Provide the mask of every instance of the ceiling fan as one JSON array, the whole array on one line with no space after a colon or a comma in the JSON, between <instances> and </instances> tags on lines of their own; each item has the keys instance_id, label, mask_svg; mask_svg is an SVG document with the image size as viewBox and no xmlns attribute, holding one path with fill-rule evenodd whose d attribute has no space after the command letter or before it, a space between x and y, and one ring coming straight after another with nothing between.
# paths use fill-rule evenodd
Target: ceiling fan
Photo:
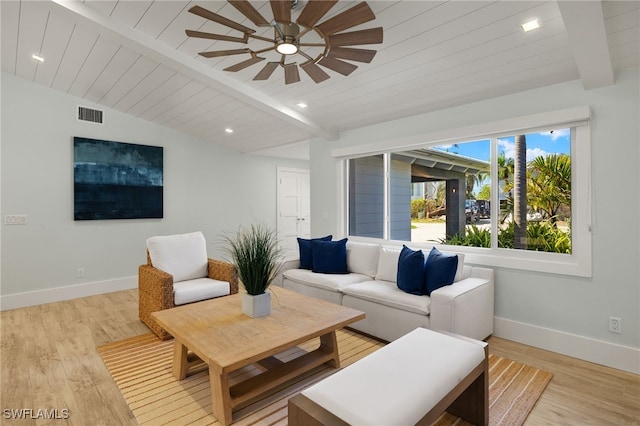
<instances>
[{"instance_id":1,"label":"ceiling fan","mask_svg":"<svg viewBox=\"0 0 640 426\"><path fill-rule=\"evenodd\" d=\"M259 55L272 51L281 55L279 61L270 61L256 74L253 80L267 80L279 66L284 69L285 85L301 81L297 63L286 61L297 54L306 60L300 66L316 84L331 78L321 67L326 68L347 76L358 67L348 61L370 63L376 54L375 50L348 47L360 45L378 44L383 42L383 28L379 27L348 32L343 31L375 19L375 15L366 2L362 2L320 23L319 22L339 0L308 0L295 22L292 22L292 10L298 6L298 0L269 0L274 19L269 21L258 12L248 0L226 0L255 25L259 27L273 27L273 37L264 37L256 34L255 30L199 6L193 6L189 12L242 33L241 37L189 30L185 30L188 37L192 37L246 44L251 40L258 40L270 44L262 49L252 50L247 47L237 49L200 52L199 55L210 58L242 54L249 54L250 58L225 68L224 71L236 72L268 59ZM313 32L320 38L320 42L303 42L303 37ZM315 49L323 52L313 56L308 53Z\"/></svg>"}]
</instances>

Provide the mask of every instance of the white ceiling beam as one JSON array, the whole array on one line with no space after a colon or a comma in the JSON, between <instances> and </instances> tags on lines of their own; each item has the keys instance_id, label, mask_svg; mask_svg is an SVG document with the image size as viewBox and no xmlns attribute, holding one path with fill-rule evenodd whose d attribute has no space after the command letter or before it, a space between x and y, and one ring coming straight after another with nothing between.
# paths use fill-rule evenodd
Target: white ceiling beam
<instances>
[{"instance_id":1,"label":"white ceiling beam","mask_svg":"<svg viewBox=\"0 0 640 426\"><path fill-rule=\"evenodd\" d=\"M312 135L330 140L337 140L338 134L337 130L325 128L299 112L244 84L231 78L223 73L208 66L199 61L171 48L133 28L127 27L113 20L78 1L68 0L51 0L61 7L61 10L70 14L77 21L79 17L82 24L95 31L97 26L101 33L124 46L212 87L221 92L240 100L273 116L288 122L311 133Z\"/></svg>"},{"instance_id":2,"label":"white ceiling beam","mask_svg":"<svg viewBox=\"0 0 640 426\"><path fill-rule=\"evenodd\" d=\"M562 0L557 2L564 24L578 70L583 86L586 90L612 85L615 81L608 45L602 5L600 1L580 1Z\"/></svg>"}]
</instances>

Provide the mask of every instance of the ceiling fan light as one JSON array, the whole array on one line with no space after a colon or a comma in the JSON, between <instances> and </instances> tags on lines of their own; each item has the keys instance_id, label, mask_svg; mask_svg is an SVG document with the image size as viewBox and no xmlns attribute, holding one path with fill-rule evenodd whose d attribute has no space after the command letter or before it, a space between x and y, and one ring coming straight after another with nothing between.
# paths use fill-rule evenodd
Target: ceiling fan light
<instances>
[{"instance_id":1,"label":"ceiling fan light","mask_svg":"<svg viewBox=\"0 0 640 426\"><path fill-rule=\"evenodd\" d=\"M252 39L270 43L269 47L255 51L247 47L242 48L199 52L202 57L214 58L240 54L251 54L250 58L237 64L224 68L224 71L236 72L266 59L259 55L269 52L281 55L278 61L270 60L253 79L260 81L268 79L278 66L284 68L285 85L300 81L299 68L303 69L316 84L331 78L319 65L326 67L347 76L358 67L341 59L370 63L375 54L375 50L353 48L349 47L367 44L382 44L382 27L356 31L345 31L375 19L375 15L365 1L322 21L338 0L306 0L269 0L274 19L268 21L246 0L227 0L242 15L258 27L272 27L273 37L265 36L263 32L258 33L253 29L199 6L190 7L189 12L208 20L244 33L242 37L198 31L186 30L186 36L191 37L247 44ZM301 54L307 61L299 66L288 57ZM300 3L304 4L294 24L291 11ZM313 30L318 35L302 43L301 39ZM318 55L313 59L307 48ZM318 42L318 36L323 40ZM325 53L319 53L323 48Z\"/></svg>"},{"instance_id":2,"label":"ceiling fan light","mask_svg":"<svg viewBox=\"0 0 640 426\"><path fill-rule=\"evenodd\" d=\"M277 42L276 49L277 52L283 55L291 55L298 52L298 42L296 38L300 31L299 26L291 22L286 24L280 23L275 25L274 29L275 31L275 37Z\"/></svg>"},{"instance_id":3,"label":"ceiling fan light","mask_svg":"<svg viewBox=\"0 0 640 426\"><path fill-rule=\"evenodd\" d=\"M277 45L276 50L281 54L285 55L289 55L297 53L298 49L298 47L293 43L288 42L284 41L286 42L282 42Z\"/></svg>"}]
</instances>

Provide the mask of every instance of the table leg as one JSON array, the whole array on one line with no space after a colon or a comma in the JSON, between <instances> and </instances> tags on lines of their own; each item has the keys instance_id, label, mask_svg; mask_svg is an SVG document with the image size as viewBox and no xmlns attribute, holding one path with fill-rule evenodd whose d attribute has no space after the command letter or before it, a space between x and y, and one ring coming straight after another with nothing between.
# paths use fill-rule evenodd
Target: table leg
<instances>
[{"instance_id":1,"label":"table leg","mask_svg":"<svg viewBox=\"0 0 640 426\"><path fill-rule=\"evenodd\" d=\"M228 378L226 373L220 373L210 366L209 369L210 382L212 401L212 407L213 415L225 426L232 424L232 413L231 398L229 390Z\"/></svg>"},{"instance_id":2,"label":"table leg","mask_svg":"<svg viewBox=\"0 0 640 426\"><path fill-rule=\"evenodd\" d=\"M333 359L326 363L335 368L340 368L340 363L337 340L336 331L334 330L324 335L320 336L320 346L319 350L324 352L333 354Z\"/></svg>"},{"instance_id":3,"label":"table leg","mask_svg":"<svg viewBox=\"0 0 640 426\"><path fill-rule=\"evenodd\" d=\"M178 339L174 339L174 347L173 370L173 374L178 380L182 380L186 378L188 366L188 351L187 347L182 344Z\"/></svg>"}]
</instances>

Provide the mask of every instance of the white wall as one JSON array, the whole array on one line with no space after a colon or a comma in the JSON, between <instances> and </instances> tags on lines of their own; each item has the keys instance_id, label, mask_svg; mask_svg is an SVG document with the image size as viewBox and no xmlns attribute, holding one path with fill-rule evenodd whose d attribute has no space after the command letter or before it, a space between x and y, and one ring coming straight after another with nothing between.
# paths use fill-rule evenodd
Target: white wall
<instances>
[{"instance_id":1,"label":"white wall","mask_svg":"<svg viewBox=\"0 0 640 426\"><path fill-rule=\"evenodd\" d=\"M25 301L35 303L136 286L137 266L145 262L145 239L150 236L201 230L207 239L209 256L221 256L219 239L223 233L236 230L240 224L263 222L276 227L276 166L308 168L308 162L283 160L242 154L109 109L105 112L105 125L75 121L76 105L97 106L2 72L1 182L2 215L28 214L28 225L2 225L1 242L1 293L3 309L24 305ZM73 221L73 136L160 146L164 146L164 219ZM85 268L85 279L76 278L77 268Z\"/></svg>"},{"instance_id":2,"label":"white wall","mask_svg":"<svg viewBox=\"0 0 640 426\"><path fill-rule=\"evenodd\" d=\"M615 86L585 91L580 82L576 81L381 124L343 133L338 141L330 144L316 139L311 145L312 213L317 219L327 213L326 219L313 221L312 235L335 234L338 227L338 185L326 185L336 181L336 161L331 157L330 150L380 141L392 140L486 122L585 105L592 107L592 197L594 212L593 253L593 278L581 278L508 269L496 269L496 334L505 337L597 362L640 373L640 257L639 242L640 192L637 186L640 179L638 166L640 138L639 124L640 110L639 84L640 80L638 67L619 72ZM622 334L611 334L608 329L608 316L622 317Z\"/></svg>"}]
</instances>

